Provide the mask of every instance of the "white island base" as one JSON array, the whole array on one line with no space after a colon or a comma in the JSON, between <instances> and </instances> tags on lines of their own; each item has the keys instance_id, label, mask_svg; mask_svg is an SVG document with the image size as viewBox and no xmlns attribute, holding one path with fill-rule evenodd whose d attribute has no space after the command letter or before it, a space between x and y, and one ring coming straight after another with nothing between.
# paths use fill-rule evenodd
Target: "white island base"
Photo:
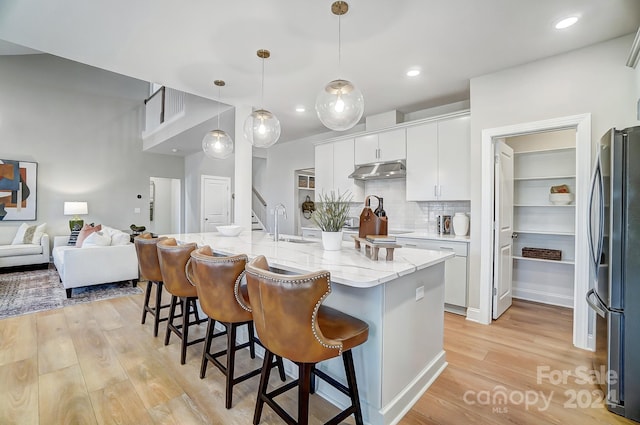
<instances>
[{"instance_id":1,"label":"white island base","mask_svg":"<svg viewBox=\"0 0 640 425\"><path fill-rule=\"evenodd\" d=\"M394 261L372 260L366 257L364 252L355 250L353 243L343 242L342 250L333 252L324 251L319 243L297 243L285 241L274 242L265 232L243 232L237 237L224 237L217 233L203 233L172 235L180 242L196 242L199 246L210 245L215 252L224 255L245 254L251 259L259 255L265 255L271 267L282 273L305 273L322 270L331 271L332 293L324 300L324 304L366 321L370 327L368 341L352 350L364 422L370 425L390 425L398 423L447 365L443 348L444 308L444 260L453 257L454 253L408 248L396 249ZM340 407L346 407L348 400L344 395L318 379L316 393ZM336 358L318 364L317 368L346 384L342 359ZM295 375L293 368L286 368L289 374Z\"/></svg>"},{"instance_id":2,"label":"white island base","mask_svg":"<svg viewBox=\"0 0 640 425\"><path fill-rule=\"evenodd\" d=\"M372 425L391 425L399 422L447 365L443 348L444 263L440 263L380 285L368 288L359 288L333 283L331 295L325 300L325 304L366 321L370 327L369 339L366 343L352 350L363 413L365 423ZM348 406L348 400L342 393L318 379L317 393L342 408ZM345 382L344 367L340 358L321 363L316 367ZM424 287L424 297L416 301L416 294Z\"/></svg>"}]
</instances>

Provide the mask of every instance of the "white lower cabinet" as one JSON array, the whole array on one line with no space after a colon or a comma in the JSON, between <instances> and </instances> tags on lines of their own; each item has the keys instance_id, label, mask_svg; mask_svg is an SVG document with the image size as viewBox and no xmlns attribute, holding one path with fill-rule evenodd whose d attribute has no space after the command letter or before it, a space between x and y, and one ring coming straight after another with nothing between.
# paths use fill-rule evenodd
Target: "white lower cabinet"
<instances>
[{"instance_id":1,"label":"white lower cabinet","mask_svg":"<svg viewBox=\"0 0 640 425\"><path fill-rule=\"evenodd\" d=\"M405 238L397 237L396 242L401 245L408 247L444 251L453 251L456 256L445 261L445 310L459 314L466 314L467 298L468 264L468 243L462 242L434 240Z\"/></svg>"}]
</instances>

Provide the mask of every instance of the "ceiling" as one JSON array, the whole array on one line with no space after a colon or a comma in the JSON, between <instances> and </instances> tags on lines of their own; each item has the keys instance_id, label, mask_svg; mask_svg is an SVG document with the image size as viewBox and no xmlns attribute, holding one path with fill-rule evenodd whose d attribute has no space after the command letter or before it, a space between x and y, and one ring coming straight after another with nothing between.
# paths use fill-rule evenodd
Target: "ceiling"
<instances>
[{"instance_id":1,"label":"ceiling","mask_svg":"<svg viewBox=\"0 0 640 425\"><path fill-rule=\"evenodd\" d=\"M640 0L347 0L351 10L341 18L342 60L338 67L338 18L330 12L331 0L249 0L241 1L193 0L186 2L171 0L122 0L100 1L72 0L3 0L0 4L0 39L11 43L212 99L219 95L214 79L224 79L228 83L221 91L221 101L232 105L263 106L278 115L282 126L281 141L289 141L327 131L316 117L314 106L316 96L326 83L339 77L349 79L364 93L366 116L396 109L405 113L468 99L470 78L568 51L635 32L640 25ZM264 105L260 97L262 63L255 53L260 48L270 49L272 58L265 60ZM571 15L581 17L577 24L565 30L555 30L556 21ZM418 77L409 78L404 74L413 66L423 71ZM306 112L295 112L297 106L305 106Z\"/></svg>"}]
</instances>

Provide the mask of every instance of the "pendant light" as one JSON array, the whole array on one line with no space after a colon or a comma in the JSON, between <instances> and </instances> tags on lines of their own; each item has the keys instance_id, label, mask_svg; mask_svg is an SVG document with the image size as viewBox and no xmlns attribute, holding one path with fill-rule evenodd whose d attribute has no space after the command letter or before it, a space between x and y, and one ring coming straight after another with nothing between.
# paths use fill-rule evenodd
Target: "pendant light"
<instances>
[{"instance_id":1,"label":"pendant light","mask_svg":"<svg viewBox=\"0 0 640 425\"><path fill-rule=\"evenodd\" d=\"M349 80L339 79L335 79L327 84L317 97L315 106L318 117L323 124L330 129L338 131L343 131L351 128L356 125L361 118L364 110L364 101L362 93ZM338 61L340 69L341 57L341 24L340 17L348 12L349 7L347 3L343 1L337 1L332 4L331 9L332 13L338 16Z\"/></svg>"},{"instance_id":2,"label":"pendant light","mask_svg":"<svg viewBox=\"0 0 640 425\"><path fill-rule=\"evenodd\" d=\"M208 132L204 137L202 141L202 148L205 154L209 157L217 159L227 159L233 152L234 148L233 141L227 133L220 129L220 87L225 86L225 82L222 80L215 80L214 83L218 88L218 98L217 129Z\"/></svg>"},{"instance_id":3,"label":"pendant light","mask_svg":"<svg viewBox=\"0 0 640 425\"><path fill-rule=\"evenodd\" d=\"M263 107L264 97L264 60L270 57L269 50L261 49L257 51L257 56L262 59L262 77L261 100L261 105L260 109L253 111L246 119L244 123L244 134L247 139L254 147L267 148L275 144L279 139L281 132L280 122L275 115Z\"/></svg>"}]
</instances>

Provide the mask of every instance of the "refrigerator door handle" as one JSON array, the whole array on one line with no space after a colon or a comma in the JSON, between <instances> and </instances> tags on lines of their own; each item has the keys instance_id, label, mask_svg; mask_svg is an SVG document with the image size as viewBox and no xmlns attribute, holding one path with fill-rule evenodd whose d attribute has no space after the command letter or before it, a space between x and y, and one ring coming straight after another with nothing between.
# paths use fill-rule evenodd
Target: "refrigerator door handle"
<instances>
[{"instance_id":1,"label":"refrigerator door handle","mask_svg":"<svg viewBox=\"0 0 640 425\"><path fill-rule=\"evenodd\" d=\"M586 295L586 301L591 308L598 314L602 317L606 319L606 306L604 306L598 298L595 293L595 289L590 289ZM595 302L591 300L595 295Z\"/></svg>"},{"instance_id":2,"label":"refrigerator door handle","mask_svg":"<svg viewBox=\"0 0 640 425\"><path fill-rule=\"evenodd\" d=\"M604 232L602 220L604 216L604 202L603 195L604 195L601 165L600 162L600 154L598 156L591 180L591 190L589 194L589 222L587 227L587 231L589 240L589 252L591 256L592 263L597 274L600 261L600 257L602 254L602 239ZM600 197L600 204L598 207L600 214L600 219L598 222L598 248L595 247L593 237L594 233L593 224L593 198L596 192L598 190Z\"/></svg>"}]
</instances>

